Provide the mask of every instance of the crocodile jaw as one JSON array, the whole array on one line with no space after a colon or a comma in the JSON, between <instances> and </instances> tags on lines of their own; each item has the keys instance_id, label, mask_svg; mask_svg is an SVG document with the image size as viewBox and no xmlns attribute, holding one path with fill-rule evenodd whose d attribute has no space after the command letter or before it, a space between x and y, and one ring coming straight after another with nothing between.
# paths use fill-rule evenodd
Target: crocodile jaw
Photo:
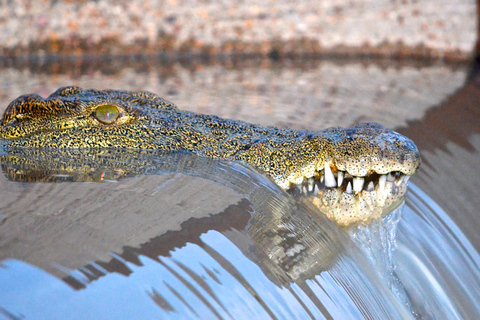
<instances>
[{"instance_id":1,"label":"crocodile jaw","mask_svg":"<svg viewBox=\"0 0 480 320\"><path fill-rule=\"evenodd\" d=\"M286 178L278 177L275 181L278 185L287 190L296 189L302 194L311 198L313 203L334 222L342 226L347 226L362 223L367 223L373 219L384 216L404 201L408 179L414 174L420 165L421 161L419 152L413 141L378 124L367 123L345 129L341 128L331 128L322 132L322 136L316 137L320 151L318 159L300 167L297 171Z\"/></svg>"},{"instance_id":2,"label":"crocodile jaw","mask_svg":"<svg viewBox=\"0 0 480 320\"><path fill-rule=\"evenodd\" d=\"M410 176L400 176L399 178L387 181L382 185L380 183L375 186L371 185L365 189L357 193L343 192L341 188L327 188L321 191L312 199L312 203L331 220L341 226L350 226L369 223L371 220L386 216L394 209L403 202L407 189L407 183Z\"/></svg>"}]
</instances>

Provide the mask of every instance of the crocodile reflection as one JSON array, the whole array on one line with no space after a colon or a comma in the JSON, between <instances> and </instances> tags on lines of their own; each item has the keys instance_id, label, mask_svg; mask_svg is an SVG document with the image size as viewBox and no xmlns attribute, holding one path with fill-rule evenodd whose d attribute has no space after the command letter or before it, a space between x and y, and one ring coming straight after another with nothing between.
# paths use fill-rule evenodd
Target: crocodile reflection
<instances>
[{"instance_id":1,"label":"crocodile reflection","mask_svg":"<svg viewBox=\"0 0 480 320\"><path fill-rule=\"evenodd\" d=\"M225 213L204 219L202 225L213 225L213 229L221 232L241 249L246 256L260 266L271 281L280 286L285 286L292 282L302 282L313 277L329 267L344 250L345 236L332 222L318 212L305 197L294 197L279 188L267 178L241 163L208 159L185 153L160 154L156 152L108 151L101 153L75 151L56 153L51 150L47 153L32 150L12 151L0 157L3 172L10 180L27 183L40 182L116 181L137 175L154 175L170 172L177 172L210 180L232 189L244 198L244 212L253 211L248 218L241 214L237 215L237 225L232 225L234 220L232 214ZM118 254L126 261L138 264L137 256L144 255L156 260L159 255L163 255L187 242L201 242L197 237L208 229L196 229L198 224L192 222L183 227L180 234L185 234L186 229L191 229L189 238L171 243L172 237L176 237L174 232L151 239L152 243L145 243L136 248L126 248L125 252ZM119 268L118 261L96 261L95 264L110 272L128 273L128 268ZM82 284L70 277L65 279L71 285L76 288L81 288ZM89 272L89 277L93 282L92 274L104 275L98 272ZM88 265L85 270L92 269ZM158 252L159 247L165 248ZM231 231L232 226L236 231Z\"/></svg>"}]
</instances>

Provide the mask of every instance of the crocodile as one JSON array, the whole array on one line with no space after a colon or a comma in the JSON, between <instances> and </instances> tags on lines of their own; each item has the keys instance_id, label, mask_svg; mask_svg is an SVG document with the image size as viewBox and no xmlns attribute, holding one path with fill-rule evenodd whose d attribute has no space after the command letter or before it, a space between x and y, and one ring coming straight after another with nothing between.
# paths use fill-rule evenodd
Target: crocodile
<instances>
[{"instance_id":1,"label":"crocodile","mask_svg":"<svg viewBox=\"0 0 480 320\"><path fill-rule=\"evenodd\" d=\"M11 150L65 150L129 150L149 150L175 152L179 151L192 153L198 156L230 161L242 161L270 177L280 188L312 197L312 202L332 220L341 226L370 220L385 213L384 209L398 204L406 192L408 178L415 173L421 162L418 149L411 140L376 123L365 123L346 128L334 127L319 132L268 127L180 110L172 103L152 93L144 91L137 92L114 90L85 90L75 86L61 87L46 99L34 93L20 96L9 104L0 123L0 141L4 152Z\"/></svg>"}]
</instances>

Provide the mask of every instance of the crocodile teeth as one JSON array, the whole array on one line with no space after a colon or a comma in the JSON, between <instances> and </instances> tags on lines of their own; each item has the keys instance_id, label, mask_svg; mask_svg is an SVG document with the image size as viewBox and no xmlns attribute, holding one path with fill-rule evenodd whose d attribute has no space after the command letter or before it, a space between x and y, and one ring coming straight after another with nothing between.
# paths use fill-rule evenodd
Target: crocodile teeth
<instances>
[{"instance_id":1,"label":"crocodile teeth","mask_svg":"<svg viewBox=\"0 0 480 320\"><path fill-rule=\"evenodd\" d=\"M333 174L329 165L326 161L325 163L325 167L324 171L325 175L325 186L328 187L336 187L337 185L335 177Z\"/></svg>"},{"instance_id":2,"label":"crocodile teeth","mask_svg":"<svg viewBox=\"0 0 480 320\"><path fill-rule=\"evenodd\" d=\"M372 181L371 180L367 186L367 189L365 190L369 191L369 192L374 190L374 185Z\"/></svg>"},{"instance_id":3,"label":"crocodile teeth","mask_svg":"<svg viewBox=\"0 0 480 320\"><path fill-rule=\"evenodd\" d=\"M388 173L387 177L387 181L392 182L396 179L395 178L392 174L393 173Z\"/></svg>"},{"instance_id":4,"label":"crocodile teeth","mask_svg":"<svg viewBox=\"0 0 480 320\"><path fill-rule=\"evenodd\" d=\"M387 176L385 175L381 175L379 179L379 190L383 192L384 191L387 179Z\"/></svg>"},{"instance_id":5,"label":"crocodile teeth","mask_svg":"<svg viewBox=\"0 0 480 320\"><path fill-rule=\"evenodd\" d=\"M313 178L309 178L308 181L307 188L306 186L307 192L311 193L314 192L315 189L314 180Z\"/></svg>"},{"instance_id":6,"label":"crocodile teeth","mask_svg":"<svg viewBox=\"0 0 480 320\"><path fill-rule=\"evenodd\" d=\"M348 182L347 187L345 192L348 194L352 194L352 187L351 182Z\"/></svg>"},{"instance_id":7,"label":"crocodile teeth","mask_svg":"<svg viewBox=\"0 0 480 320\"><path fill-rule=\"evenodd\" d=\"M400 185L404 179L405 177L405 175L400 175L396 183L398 185Z\"/></svg>"},{"instance_id":8,"label":"crocodile teeth","mask_svg":"<svg viewBox=\"0 0 480 320\"><path fill-rule=\"evenodd\" d=\"M364 178L363 178L358 177L353 179L353 189L355 193L358 193L362 191L364 183Z\"/></svg>"},{"instance_id":9,"label":"crocodile teeth","mask_svg":"<svg viewBox=\"0 0 480 320\"><path fill-rule=\"evenodd\" d=\"M337 176L337 180L338 186L341 186L343 182L344 175L343 171L338 171Z\"/></svg>"}]
</instances>

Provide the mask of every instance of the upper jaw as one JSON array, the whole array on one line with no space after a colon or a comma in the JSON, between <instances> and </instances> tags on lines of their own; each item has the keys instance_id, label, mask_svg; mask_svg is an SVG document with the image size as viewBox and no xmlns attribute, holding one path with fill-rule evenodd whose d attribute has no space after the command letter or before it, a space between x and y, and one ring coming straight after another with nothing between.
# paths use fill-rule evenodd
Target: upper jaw
<instances>
[{"instance_id":1,"label":"upper jaw","mask_svg":"<svg viewBox=\"0 0 480 320\"><path fill-rule=\"evenodd\" d=\"M337 187L339 178L350 176L354 178L366 178L373 175L379 176L400 173L407 176L413 175L420 165L421 161L419 152L413 141L392 130L387 129L381 125L373 123L365 123L347 129L339 128L331 128L324 131L320 135L312 137L315 147L319 150L317 158L308 163L300 164L288 175L274 177L275 182L284 189L289 189L296 185L300 185L311 178L318 179L323 175L327 180L327 187ZM334 177L329 173L333 173Z\"/></svg>"},{"instance_id":2,"label":"upper jaw","mask_svg":"<svg viewBox=\"0 0 480 320\"><path fill-rule=\"evenodd\" d=\"M407 183L411 175L406 175L400 172L396 172L380 175L376 173L372 173L362 177L353 176L346 172L342 171L338 171L334 172L326 162L325 169L321 171L317 177L308 179L301 184L294 187L290 192L297 193L310 199L313 204L331 220L341 227L350 227L355 225L368 223L372 220L384 216L388 214L403 202L407 189Z\"/></svg>"},{"instance_id":3,"label":"upper jaw","mask_svg":"<svg viewBox=\"0 0 480 320\"><path fill-rule=\"evenodd\" d=\"M419 166L421 161L419 152L412 140L392 130L386 128L379 124L373 123L366 123L357 125L353 127L345 129L340 133L336 132L337 138L330 142L327 147L328 155L326 161L341 171L345 171L353 176L362 177L372 173L383 174L387 174L391 172L400 172L406 175L413 175Z\"/></svg>"}]
</instances>

